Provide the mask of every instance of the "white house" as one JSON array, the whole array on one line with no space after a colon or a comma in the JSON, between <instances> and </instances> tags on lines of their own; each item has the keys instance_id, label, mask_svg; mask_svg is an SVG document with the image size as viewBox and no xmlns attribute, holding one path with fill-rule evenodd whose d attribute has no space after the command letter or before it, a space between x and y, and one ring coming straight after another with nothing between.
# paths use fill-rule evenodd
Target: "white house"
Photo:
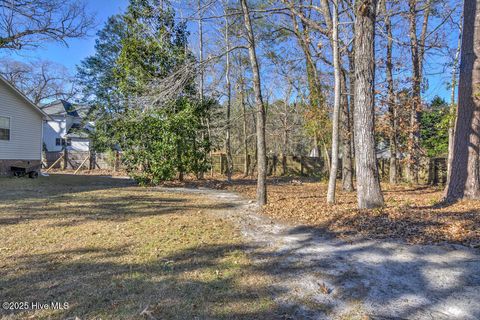
<instances>
[{"instance_id":1,"label":"white house","mask_svg":"<svg viewBox=\"0 0 480 320\"><path fill-rule=\"evenodd\" d=\"M42 156L43 126L44 120L49 119L47 115L9 82L0 75L0 175L9 174L11 166L25 165L40 168Z\"/></svg>"},{"instance_id":2,"label":"white house","mask_svg":"<svg viewBox=\"0 0 480 320\"><path fill-rule=\"evenodd\" d=\"M84 118L86 115L85 109L80 106L75 106L64 100L57 100L41 107L44 112L50 116L51 120L46 122L44 126L44 134L43 141L46 151L52 152L57 152L62 151L66 146L69 150L78 151L90 151L90 142L89 133L92 129L92 123L84 124Z\"/></svg>"}]
</instances>

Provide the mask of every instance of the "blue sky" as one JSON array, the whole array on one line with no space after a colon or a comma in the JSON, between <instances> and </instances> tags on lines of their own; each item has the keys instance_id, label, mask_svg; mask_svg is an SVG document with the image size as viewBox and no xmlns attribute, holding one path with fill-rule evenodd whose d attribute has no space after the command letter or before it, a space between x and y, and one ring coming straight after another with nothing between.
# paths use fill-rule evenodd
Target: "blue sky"
<instances>
[{"instance_id":1,"label":"blue sky","mask_svg":"<svg viewBox=\"0 0 480 320\"><path fill-rule=\"evenodd\" d=\"M35 59L50 60L66 66L73 74L82 59L94 53L95 37L96 31L103 27L104 24L109 16L122 12L126 9L129 0L87 0L88 10L96 16L97 25L96 30L92 30L89 37L81 39L68 40L68 47L59 43L47 43L43 47L33 51L26 51L19 53L14 53L12 57L19 60L26 60ZM423 96L425 100L430 101L435 95L439 95L449 101L450 92L447 87L446 83L450 81L450 70L442 70L440 63L445 57L429 57L426 62L428 72L425 76L427 77L429 85ZM190 45L194 51L197 47L196 38L196 26L192 26L191 35L191 41ZM452 33L447 36L451 42L456 42L456 34Z\"/></svg>"},{"instance_id":2,"label":"blue sky","mask_svg":"<svg viewBox=\"0 0 480 320\"><path fill-rule=\"evenodd\" d=\"M78 39L68 40L68 47L59 43L46 43L43 47L33 51L25 51L18 54L13 54L12 58L23 60L35 59L50 60L61 64L65 66L74 73L75 69L75 66L84 58L94 53L95 37L96 31L102 28L108 17L117 13L124 11L128 4L128 0L88 0L88 11L96 15L97 29L90 32L90 36L82 39Z\"/></svg>"}]
</instances>

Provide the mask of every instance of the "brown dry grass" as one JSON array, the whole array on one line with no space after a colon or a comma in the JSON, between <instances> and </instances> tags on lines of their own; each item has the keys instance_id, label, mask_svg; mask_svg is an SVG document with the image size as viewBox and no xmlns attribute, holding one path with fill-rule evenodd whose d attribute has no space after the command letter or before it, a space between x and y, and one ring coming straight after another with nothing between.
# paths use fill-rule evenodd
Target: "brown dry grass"
<instances>
[{"instance_id":1,"label":"brown dry grass","mask_svg":"<svg viewBox=\"0 0 480 320\"><path fill-rule=\"evenodd\" d=\"M35 180L1 178L0 183L0 302L69 302L67 310L19 311L0 310L0 318L11 319L31 318L36 319L66 318L95 319L160 319L277 318L277 310L268 292L269 276L254 268L245 253L245 246L233 226L210 211L223 209L221 204L187 194L169 194L158 188L144 188L136 186L127 180L92 176L53 175Z\"/></svg>"}]
</instances>

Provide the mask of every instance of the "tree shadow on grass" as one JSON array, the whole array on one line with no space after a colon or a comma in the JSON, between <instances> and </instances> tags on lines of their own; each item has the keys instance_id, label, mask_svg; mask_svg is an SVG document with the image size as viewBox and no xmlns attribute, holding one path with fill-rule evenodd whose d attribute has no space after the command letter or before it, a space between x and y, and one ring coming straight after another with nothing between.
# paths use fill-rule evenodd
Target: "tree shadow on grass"
<instances>
[{"instance_id":1,"label":"tree shadow on grass","mask_svg":"<svg viewBox=\"0 0 480 320\"><path fill-rule=\"evenodd\" d=\"M480 317L480 309L475 299L480 298L480 260L478 252L419 246L402 247L403 255L398 256L398 243L387 242L380 244L370 241L350 242L326 239L314 228L290 229L288 234L297 237L298 241L277 251L273 251L254 245L240 245L220 244L189 248L144 262L122 261L133 249L126 245L108 249L92 247L58 251L46 254L27 254L17 257L16 272L12 274L0 269L0 301L70 302L70 309L54 312L54 318L79 317L84 320L96 317L146 319L304 319L323 317L330 318L338 308L362 301L367 308L359 307L357 311L374 319L410 319L414 318L457 319L476 319ZM242 252L250 252L257 262L252 264L236 260ZM11 316L23 317L31 314L12 311ZM271 303L272 296L281 297L276 303ZM294 292L301 287L304 292Z\"/></svg>"},{"instance_id":2,"label":"tree shadow on grass","mask_svg":"<svg viewBox=\"0 0 480 320\"><path fill-rule=\"evenodd\" d=\"M2 207L0 214L0 226L13 225L28 221L55 219L54 225L60 227L77 225L86 222L99 220L108 221L126 221L131 218L164 215L190 210L230 209L235 208L236 204L226 202L214 203L191 203L184 197L173 197L160 188L146 188L137 186L130 180L93 176L54 175L37 180L2 179L0 185L0 203ZM9 181L13 182L9 185L1 184ZM26 183L33 180L33 184Z\"/></svg>"},{"instance_id":3,"label":"tree shadow on grass","mask_svg":"<svg viewBox=\"0 0 480 320\"><path fill-rule=\"evenodd\" d=\"M100 248L84 248L73 250L63 250L47 254L34 254L18 257L17 267L20 272L16 275L0 273L0 301L36 301L44 303L55 301L68 302L70 307L66 310L59 310L53 314L55 318L79 317L83 319L106 316L108 318L187 319L288 319L292 313L291 308L282 308L271 303L272 290L282 290L273 284L266 285L254 280L264 276L264 271L247 265L231 266L235 262L230 256L249 249L240 245L218 245L184 250L177 253L144 263L121 263L121 257L128 254L130 247L120 247L108 249ZM0 314L22 317L32 313L2 310Z\"/></svg>"},{"instance_id":4,"label":"tree shadow on grass","mask_svg":"<svg viewBox=\"0 0 480 320\"><path fill-rule=\"evenodd\" d=\"M60 197L63 195L92 191L106 190L118 188L122 188L137 185L133 180L124 178L115 178L107 176L87 176L67 174L54 174L49 176L36 179L9 177L0 177L0 201L5 200L20 200L41 198L50 197Z\"/></svg>"}]
</instances>

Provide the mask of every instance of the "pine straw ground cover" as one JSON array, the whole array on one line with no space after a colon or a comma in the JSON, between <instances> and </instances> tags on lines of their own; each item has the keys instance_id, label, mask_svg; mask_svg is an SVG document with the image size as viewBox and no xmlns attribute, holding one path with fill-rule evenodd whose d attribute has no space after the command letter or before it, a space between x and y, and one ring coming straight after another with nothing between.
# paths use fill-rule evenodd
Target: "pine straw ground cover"
<instances>
[{"instance_id":1,"label":"pine straw ground cover","mask_svg":"<svg viewBox=\"0 0 480 320\"><path fill-rule=\"evenodd\" d=\"M241 239L232 225L209 210L224 210L221 204L186 194L170 194L158 188L138 187L128 180L89 176L53 175L35 180L25 179L0 178L0 303L20 302L43 304L68 302L68 308L64 310L13 311L0 308L0 319L209 319L235 318L261 319L278 318L278 311L269 296L269 276L251 265Z\"/></svg>"},{"instance_id":2,"label":"pine straw ground cover","mask_svg":"<svg viewBox=\"0 0 480 320\"><path fill-rule=\"evenodd\" d=\"M307 225L317 228L320 232L344 238L351 237L361 237L375 239L387 238L403 240L409 243L422 244L455 243L473 247L480 247L480 201L462 201L446 207L439 207L438 204L442 197L443 188L427 186L391 185L383 183L382 187L386 204L386 208L373 210L356 210L356 192L346 193L337 188L337 203L329 206L326 202L327 182L313 182L307 179L291 178L270 178L268 186L268 203L263 209L263 213L281 221L297 225ZM251 199L255 199L256 187L254 179L246 179L239 176L235 176L232 183L228 183L221 177L210 178L203 182L193 181L187 181L183 185L192 185L231 190L238 192Z\"/></svg>"},{"instance_id":3,"label":"pine straw ground cover","mask_svg":"<svg viewBox=\"0 0 480 320\"><path fill-rule=\"evenodd\" d=\"M446 242L466 245L473 247L480 247L480 201L462 201L446 207L440 207L436 204L441 200L443 189L433 187L421 186L414 187L406 185L396 186L382 183L386 205L384 209L368 210L356 210L356 192L347 193L337 189L337 203L331 206L326 203L327 184L322 182L308 182L272 180L268 188L268 203L263 210L265 214L283 221L317 227L320 231L341 237L358 236L369 238L389 238L405 240L409 243L424 244L442 243ZM228 187L251 198L255 198L255 184L245 182L234 184Z\"/></svg>"}]
</instances>

